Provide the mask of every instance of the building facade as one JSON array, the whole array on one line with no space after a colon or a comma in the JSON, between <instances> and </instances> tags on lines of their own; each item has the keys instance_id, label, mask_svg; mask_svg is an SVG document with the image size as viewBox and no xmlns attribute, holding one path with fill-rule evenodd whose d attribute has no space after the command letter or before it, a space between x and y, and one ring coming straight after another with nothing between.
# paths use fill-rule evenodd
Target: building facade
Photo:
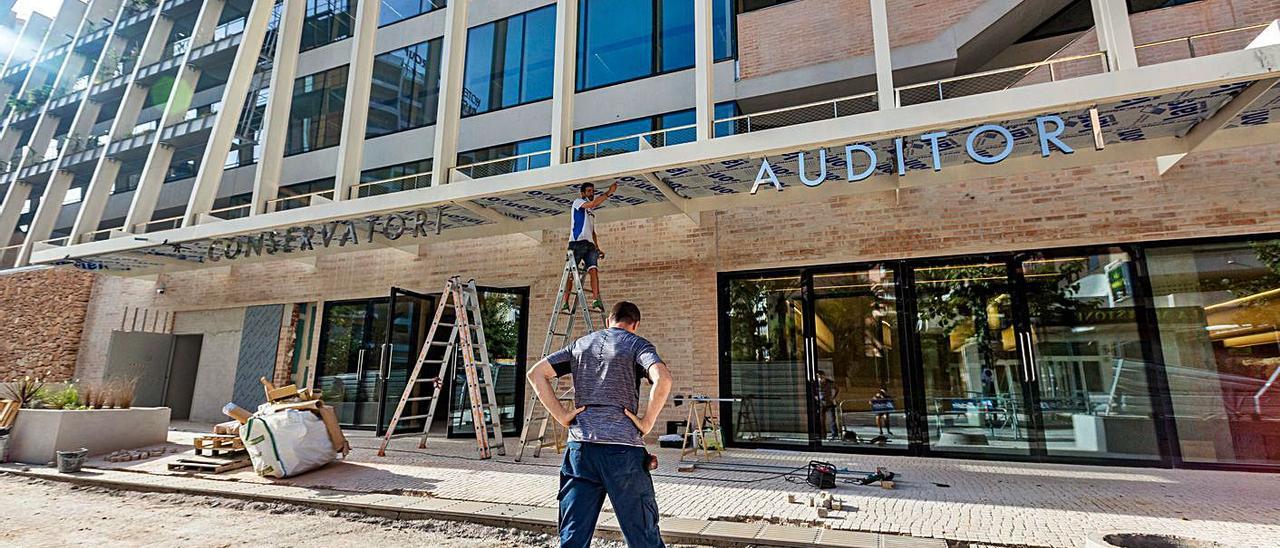
<instances>
[{"instance_id":1,"label":"building facade","mask_svg":"<svg viewBox=\"0 0 1280 548\"><path fill-rule=\"evenodd\" d=\"M173 406L177 418L212 422L226 401L255 406L260 377L318 387L349 427L384 430L421 348L444 281L457 273L480 284L505 425L516 434L529 405L522 373L540 355L565 259L569 206L582 182L621 189L598 213L604 299L632 299L645 313L641 328L676 373L675 394L717 396L729 445L951 457L1274 470L1280 466L1280 138L1274 122L1280 105L1280 6L1265 0L952 0L925 3L902 0L524 0L503 2L423 0L66 0L54 19L10 23L0 88L8 97L1 134L0 295L8 319L0 328L0 377L29 374L88 382L137 377L140 402ZM460 382L440 423L461 436L469 427Z\"/></svg>"}]
</instances>

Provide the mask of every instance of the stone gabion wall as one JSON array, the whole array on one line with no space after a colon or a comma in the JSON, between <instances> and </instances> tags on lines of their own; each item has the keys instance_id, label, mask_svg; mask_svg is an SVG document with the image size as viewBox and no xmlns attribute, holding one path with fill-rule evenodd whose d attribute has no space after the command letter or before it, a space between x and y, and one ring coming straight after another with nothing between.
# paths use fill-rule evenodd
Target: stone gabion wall
<instances>
[{"instance_id":1,"label":"stone gabion wall","mask_svg":"<svg viewBox=\"0 0 1280 548\"><path fill-rule=\"evenodd\" d=\"M94 274L67 268L52 268L0 274L0 382L29 375L50 382L70 381L74 376L83 328L95 278Z\"/></svg>"}]
</instances>

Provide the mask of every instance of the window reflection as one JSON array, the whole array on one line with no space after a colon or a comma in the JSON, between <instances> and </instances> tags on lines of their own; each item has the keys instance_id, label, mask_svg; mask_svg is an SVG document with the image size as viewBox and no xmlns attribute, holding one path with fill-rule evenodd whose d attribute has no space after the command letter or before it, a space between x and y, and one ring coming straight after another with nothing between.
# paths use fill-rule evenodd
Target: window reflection
<instances>
[{"instance_id":1,"label":"window reflection","mask_svg":"<svg viewBox=\"0 0 1280 548\"><path fill-rule=\"evenodd\" d=\"M435 39L375 56L366 137L374 137L398 131L434 124L437 110L441 64L441 39Z\"/></svg>"},{"instance_id":2,"label":"window reflection","mask_svg":"<svg viewBox=\"0 0 1280 548\"><path fill-rule=\"evenodd\" d=\"M732 405L733 437L737 441L788 443L808 445L809 441L806 399L807 387L802 324L803 311L801 281L798 276L732 280L729 285L727 315L730 350L730 394L736 400Z\"/></svg>"},{"instance_id":3,"label":"window reflection","mask_svg":"<svg viewBox=\"0 0 1280 548\"><path fill-rule=\"evenodd\" d=\"M1280 239L1248 242L1181 246L1150 250L1147 259L1157 312L1164 361L1183 459L1189 461L1254 464L1280 464L1280 363L1280 264Z\"/></svg>"},{"instance_id":4,"label":"window reflection","mask_svg":"<svg viewBox=\"0 0 1280 548\"><path fill-rule=\"evenodd\" d=\"M343 66L299 78L294 84L285 154L295 154L337 145L340 140L344 109L348 66Z\"/></svg>"},{"instance_id":5,"label":"window reflection","mask_svg":"<svg viewBox=\"0 0 1280 548\"><path fill-rule=\"evenodd\" d=\"M471 28L468 32L464 79L462 115L467 116L550 98L552 88L554 47L555 5L550 5L539 9Z\"/></svg>"}]
</instances>

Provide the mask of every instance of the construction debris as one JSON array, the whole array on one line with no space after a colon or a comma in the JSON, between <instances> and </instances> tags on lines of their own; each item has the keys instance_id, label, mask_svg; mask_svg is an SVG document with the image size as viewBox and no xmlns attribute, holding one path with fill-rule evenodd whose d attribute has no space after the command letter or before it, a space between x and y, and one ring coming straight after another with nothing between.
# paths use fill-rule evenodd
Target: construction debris
<instances>
[{"instance_id":1,"label":"construction debris","mask_svg":"<svg viewBox=\"0 0 1280 548\"><path fill-rule=\"evenodd\" d=\"M325 465L332 461L337 453L349 454L350 446L339 426L335 410L324 405L317 392L309 389L300 390L294 385L277 388L264 377L260 379L267 401L252 414L230 402L223 409L224 413L235 419L234 424L223 423L214 429L235 430L235 435L217 434L195 438L196 454L207 451L211 454L236 459L231 461L184 459L170 465L171 469L217 473L251 465L260 476L281 478L290 477Z\"/></svg>"},{"instance_id":2,"label":"construction debris","mask_svg":"<svg viewBox=\"0 0 1280 548\"><path fill-rule=\"evenodd\" d=\"M118 450L111 453L105 458L106 461L115 463L136 461L163 456L167 453L176 453L178 449L170 448L158 448L160 449L142 450Z\"/></svg>"},{"instance_id":3,"label":"construction debris","mask_svg":"<svg viewBox=\"0 0 1280 548\"><path fill-rule=\"evenodd\" d=\"M218 456L245 450L244 443L238 436L224 435L207 435L196 437L193 441L196 455L205 455Z\"/></svg>"}]
</instances>

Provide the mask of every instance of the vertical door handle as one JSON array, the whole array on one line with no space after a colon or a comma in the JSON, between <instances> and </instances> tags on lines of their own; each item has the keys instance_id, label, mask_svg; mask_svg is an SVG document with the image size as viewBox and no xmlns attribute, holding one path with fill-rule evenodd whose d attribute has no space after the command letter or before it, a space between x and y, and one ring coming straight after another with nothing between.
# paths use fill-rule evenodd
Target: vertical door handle
<instances>
[{"instance_id":1,"label":"vertical door handle","mask_svg":"<svg viewBox=\"0 0 1280 548\"><path fill-rule=\"evenodd\" d=\"M1025 357L1025 363L1024 370L1026 374L1026 380L1033 382L1037 380L1037 366L1031 333L1019 333L1020 338L1025 341L1023 345L1025 349L1024 353Z\"/></svg>"}]
</instances>

